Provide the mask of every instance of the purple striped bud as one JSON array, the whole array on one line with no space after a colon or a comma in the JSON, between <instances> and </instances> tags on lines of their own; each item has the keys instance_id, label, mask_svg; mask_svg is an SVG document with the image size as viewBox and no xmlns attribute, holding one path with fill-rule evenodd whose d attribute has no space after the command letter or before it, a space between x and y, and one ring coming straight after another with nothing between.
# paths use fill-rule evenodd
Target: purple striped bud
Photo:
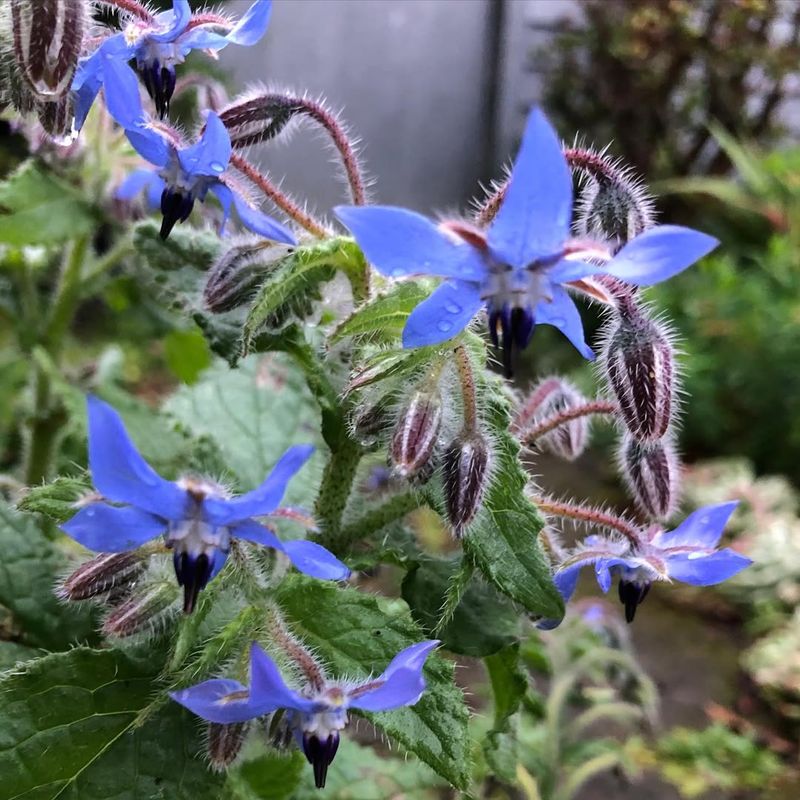
<instances>
[{"instance_id":1,"label":"purple striped bud","mask_svg":"<svg viewBox=\"0 0 800 800\"><path fill-rule=\"evenodd\" d=\"M277 264L292 251L291 247L267 240L254 240L232 246L221 255L210 269L203 292L204 304L213 313L222 313L233 309L247 302Z\"/></svg>"},{"instance_id":2,"label":"purple striped bud","mask_svg":"<svg viewBox=\"0 0 800 800\"><path fill-rule=\"evenodd\" d=\"M400 414L393 433L390 448L390 456L395 469L400 476L410 479L420 474L430 462L437 447L443 412L441 398L438 392L419 390L414 392L408 404Z\"/></svg>"},{"instance_id":3,"label":"purple striped bud","mask_svg":"<svg viewBox=\"0 0 800 800\"><path fill-rule=\"evenodd\" d=\"M480 508L489 480L492 457L492 453L488 441L478 432L463 431L447 448L442 459L444 495L448 520L456 537L461 539L467 526L472 522Z\"/></svg>"},{"instance_id":4,"label":"purple striped bud","mask_svg":"<svg viewBox=\"0 0 800 800\"><path fill-rule=\"evenodd\" d=\"M589 416L581 416L560 424L536 440L540 447L565 460L572 461L579 457L585 450L589 441ZM534 426L558 417L561 413L585 404L589 401L570 383L562 380L555 391L550 392L539 408L535 420Z\"/></svg>"},{"instance_id":5,"label":"purple striped bud","mask_svg":"<svg viewBox=\"0 0 800 800\"><path fill-rule=\"evenodd\" d=\"M661 520L669 518L677 507L680 465L674 446L669 438L658 441L643 443L628 435L623 440L620 458L623 473L626 482L638 506L652 519Z\"/></svg>"},{"instance_id":6,"label":"purple striped bud","mask_svg":"<svg viewBox=\"0 0 800 800\"><path fill-rule=\"evenodd\" d=\"M620 301L619 314L615 319L602 354L601 364L607 384L617 400L621 417L630 433L641 441L654 441L664 436L671 422L675 400L675 374L674 351L670 334L664 325L649 318L632 296Z\"/></svg>"},{"instance_id":7,"label":"purple striped bud","mask_svg":"<svg viewBox=\"0 0 800 800\"><path fill-rule=\"evenodd\" d=\"M87 16L87 4L82 0L10 0L14 58L19 75L36 99L52 102L65 96L69 91L81 51Z\"/></svg>"},{"instance_id":8,"label":"purple striped bud","mask_svg":"<svg viewBox=\"0 0 800 800\"><path fill-rule=\"evenodd\" d=\"M123 638L142 632L147 632L158 628L176 611L179 588L174 581L161 581L141 589L115 608L106 618L102 627L103 634Z\"/></svg>"},{"instance_id":9,"label":"purple striped bud","mask_svg":"<svg viewBox=\"0 0 800 800\"><path fill-rule=\"evenodd\" d=\"M238 99L221 111L219 115L229 134L233 148L245 147L272 139L279 135L290 121L299 113L303 111L303 107L297 103L297 99L278 93L268 93Z\"/></svg>"},{"instance_id":10,"label":"purple striped bud","mask_svg":"<svg viewBox=\"0 0 800 800\"><path fill-rule=\"evenodd\" d=\"M112 592L116 593L132 586L144 570L146 564L138 551L118 553L101 553L83 563L54 590L59 598L66 601L82 601Z\"/></svg>"},{"instance_id":11,"label":"purple striped bud","mask_svg":"<svg viewBox=\"0 0 800 800\"><path fill-rule=\"evenodd\" d=\"M44 131L55 139L67 136L72 129L73 117L73 104L70 96L65 96L56 101L48 102L37 102L35 108L38 119Z\"/></svg>"},{"instance_id":12,"label":"purple striped bud","mask_svg":"<svg viewBox=\"0 0 800 800\"><path fill-rule=\"evenodd\" d=\"M207 730L207 750L210 766L216 771L223 771L235 761L241 750L248 732L249 722L227 724L209 723Z\"/></svg>"}]
</instances>

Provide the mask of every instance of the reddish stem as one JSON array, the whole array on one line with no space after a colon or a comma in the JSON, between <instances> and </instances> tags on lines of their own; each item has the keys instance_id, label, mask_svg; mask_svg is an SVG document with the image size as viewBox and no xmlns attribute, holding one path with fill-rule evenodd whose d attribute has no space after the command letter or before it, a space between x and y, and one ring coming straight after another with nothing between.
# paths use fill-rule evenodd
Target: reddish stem
<instances>
[{"instance_id":1,"label":"reddish stem","mask_svg":"<svg viewBox=\"0 0 800 800\"><path fill-rule=\"evenodd\" d=\"M276 646L285 653L300 670L313 688L319 692L325 685L325 677L322 669L312 655L287 629L283 620L276 611L268 616L268 626L270 634Z\"/></svg>"},{"instance_id":2,"label":"reddish stem","mask_svg":"<svg viewBox=\"0 0 800 800\"><path fill-rule=\"evenodd\" d=\"M192 15L187 25L187 30L195 28L201 25L211 25L231 29L233 25L229 19L221 15L208 12L204 12Z\"/></svg>"},{"instance_id":3,"label":"reddish stem","mask_svg":"<svg viewBox=\"0 0 800 800\"><path fill-rule=\"evenodd\" d=\"M510 428L511 432L522 432L533 419L537 410L548 397L561 386L561 381L556 378L550 378L541 382L528 397L516 413L511 423Z\"/></svg>"},{"instance_id":4,"label":"reddish stem","mask_svg":"<svg viewBox=\"0 0 800 800\"><path fill-rule=\"evenodd\" d=\"M568 518L591 525L595 525L618 532L628 539L632 544L637 546L641 544L640 532L634 524L625 519L605 510L584 507L568 503L537 498L533 500L539 509L546 514L550 514L564 518Z\"/></svg>"},{"instance_id":5,"label":"reddish stem","mask_svg":"<svg viewBox=\"0 0 800 800\"><path fill-rule=\"evenodd\" d=\"M454 349L455 359L463 396L465 431L474 432L478 430L478 415L475 383L474 376L468 353L462 344Z\"/></svg>"},{"instance_id":6,"label":"reddish stem","mask_svg":"<svg viewBox=\"0 0 800 800\"><path fill-rule=\"evenodd\" d=\"M296 203L243 157L236 153L231 153L230 164L238 170L257 186L272 202L300 225L315 236L323 239L327 234L325 228L316 220L308 214Z\"/></svg>"},{"instance_id":7,"label":"reddish stem","mask_svg":"<svg viewBox=\"0 0 800 800\"><path fill-rule=\"evenodd\" d=\"M153 16L145 7L135 0L101 0L104 4L113 6L122 11L137 17L145 21L150 22L154 20Z\"/></svg>"},{"instance_id":8,"label":"reddish stem","mask_svg":"<svg viewBox=\"0 0 800 800\"><path fill-rule=\"evenodd\" d=\"M562 425L585 416L604 414L614 414L618 412L617 404L611 402L598 400L572 407L546 418L525 434L523 442L527 445L532 445L536 440Z\"/></svg>"}]
</instances>

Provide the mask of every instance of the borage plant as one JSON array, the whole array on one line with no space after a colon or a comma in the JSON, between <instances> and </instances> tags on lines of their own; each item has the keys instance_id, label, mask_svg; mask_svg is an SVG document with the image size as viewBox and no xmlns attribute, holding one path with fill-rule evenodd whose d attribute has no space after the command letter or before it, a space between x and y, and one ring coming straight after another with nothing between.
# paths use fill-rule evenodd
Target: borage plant
<instances>
[{"instance_id":1,"label":"borage plant","mask_svg":"<svg viewBox=\"0 0 800 800\"><path fill-rule=\"evenodd\" d=\"M681 520L678 510L680 471L673 430L677 409L675 349L669 327L651 313L639 290L688 268L717 244L710 236L686 228L656 224L644 186L603 152L563 145L541 110L532 110L513 170L473 214L433 222L411 211L368 204L362 167L344 124L309 95L258 89L228 101L220 84L182 63L190 51L254 44L266 30L271 2L255 0L238 19L191 9L185 0L157 14L134 0L15 0L3 6L3 95L32 154L0 187L4 326L10 343L3 423L7 499L0 515L5 568L0 572L4 672L0 771L6 796L154 797L293 796L349 785L356 764L369 797L401 787L421 793L448 784L463 790L490 776L496 786L514 783L515 716L533 707L522 652L561 620L583 566L593 567L604 592L616 577L628 622L652 585L673 580L702 585L724 581L749 562L718 542L734 503L709 507ZM591 417L610 417L620 432L619 465L637 506L627 514L543 496L520 461L540 448L572 461L588 447ZM319 218L247 158L250 145L277 141L299 123L319 128L339 156L349 192L334 221ZM529 345L536 325L554 325L590 360L576 297L605 310L599 346L600 393L590 398L559 376L546 377L524 393L509 383L517 351ZM453 677L461 655L486 659L495 701L495 727L486 737ZM142 340L162 340L165 361L185 385L136 379L165 365ZM195 108L196 128L187 131L168 119L173 98ZM407 765L364 748L380 738L418 757ZM585 527L587 538L567 544L558 533L562 520ZM366 722L349 742L339 737L351 714ZM506 378L491 367L500 346ZM231 234L231 210L244 228Z\"/></svg>"}]
</instances>

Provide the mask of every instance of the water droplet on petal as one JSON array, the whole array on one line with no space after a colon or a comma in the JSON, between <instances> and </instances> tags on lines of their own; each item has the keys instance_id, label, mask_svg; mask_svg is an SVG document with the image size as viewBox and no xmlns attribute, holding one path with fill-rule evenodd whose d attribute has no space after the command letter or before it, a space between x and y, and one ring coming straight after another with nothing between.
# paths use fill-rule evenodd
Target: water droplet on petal
<instances>
[{"instance_id":1,"label":"water droplet on petal","mask_svg":"<svg viewBox=\"0 0 800 800\"><path fill-rule=\"evenodd\" d=\"M442 320L438 322L437 328L442 332L448 332L453 328L453 324L449 321L445 320Z\"/></svg>"},{"instance_id":2,"label":"water droplet on petal","mask_svg":"<svg viewBox=\"0 0 800 800\"><path fill-rule=\"evenodd\" d=\"M221 173L225 171L225 166L220 162L216 161L212 161L210 164L211 170L217 173Z\"/></svg>"},{"instance_id":3,"label":"water droplet on petal","mask_svg":"<svg viewBox=\"0 0 800 800\"><path fill-rule=\"evenodd\" d=\"M456 314L462 311L462 307L454 302L448 302L445 306L446 311L451 314Z\"/></svg>"}]
</instances>

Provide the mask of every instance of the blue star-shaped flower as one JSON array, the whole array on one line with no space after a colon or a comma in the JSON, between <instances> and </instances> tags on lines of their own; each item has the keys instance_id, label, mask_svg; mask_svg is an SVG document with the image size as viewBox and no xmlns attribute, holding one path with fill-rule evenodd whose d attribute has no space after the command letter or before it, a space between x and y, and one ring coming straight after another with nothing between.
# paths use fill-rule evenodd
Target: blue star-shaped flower
<instances>
[{"instance_id":1,"label":"blue star-shaped flower","mask_svg":"<svg viewBox=\"0 0 800 800\"><path fill-rule=\"evenodd\" d=\"M619 576L619 596L625 607L627 622L633 621L637 606L643 601L653 582L675 580L697 586L713 585L727 580L751 564L751 560L729 548L718 550L717 546L726 523L739 503L735 501L701 508L689 515L679 527L671 531L664 531L655 526L644 532L641 544L633 548L630 542L601 536L590 536L563 561L554 574L554 583L567 602L575 591L580 570L586 565L594 565L597 581L604 593L609 590L614 576Z\"/></svg>"},{"instance_id":2,"label":"blue star-shaped flower","mask_svg":"<svg viewBox=\"0 0 800 800\"><path fill-rule=\"evenodd\" d=\"M288 687L272 659L255 642L251 648L249 689L237 681L226 679L209 680L189 688L170 693L173 699L207 721L224 724L242 722L283 709L288 712L288 724L314 770L316 787L324 788L327 770L337 751L341 731L348 723L348 711L352 708L370 712L390 710L415 704L420 698L426 686L422 671L427 655L440 642L429 640L410 646L399 653L378 678L355 682L333 681L324 677L319 685L308 685L297 691Z\"/></svg>"},{"instance_id":3,"label":"blue star-shaped flower","mask_svg":"<svg viewBox=\"0 0 800 800\"><path fill-rule=\"evenodd\" d=\"M215 14L200 13L193 15L188 0L174 0L172 10L162 12L147 19L131 15L123 31L104 40L95 52L80 63L71 86L75 97L75 125L80 130L100 89L105 84L107 65L111 62L126 64L133 60L160 117L166 116L176 81L175 66L183 62L191 50L208 50L216 52L230 44L250 46L259 41L267 29L271 8L271 0L256 0L237 24L224 26L225 19ZM225 27L229 28L225 34L216 32Z\"/></svg>"},{"instance_id":4,"label":"blue star-shaped flower","mask_svg":"<svg viewBox=\"0 0 800 800\"><path fill-rule=\"evenodd\" d=\"M232 148L228 132L218 115L207 111L205 128L198 142L184 147L175 133L165 126L150 122L142 108L136 76L127 65L111 62L106 69L106 103L110 114L124 129L134 149L157 169L133 171L117 190L116 196L121 199L129 199L146 189L150 206L160 206L163 217L160 235L166 240L174 225L187 219L196 201L203 202L210 190L217 198L223 209L222 231L233 207L242 224L250 230L267 238L290 244L296 244L296 238L285 226L253 207L227 171Z\"/></svg>"},{"instance_id":5,"label":"blue star-shaped flower","mask_svg":"<svg viewBox=\"0 0 800 800\"><path fill-rule=\"evenodd\" d=\"M535 108L529 116L524 138L501 206L488 231L462 231L460 237L411 211L390 207L338 207L335 212L355 237L369 261L382 273L391 277L425 274L448 279L410 314L402 336L405 348L436 344L464 330L482 306L487 305L490 331L495 345L501 332L507 372L512 347L525 348L537 324L557 326L586 358L594 357L584 338L580 314L563 285L594 274L609 274L640 287L654 284L675 275L712 250L718 242L711 237L688 228L673 226L654 226L624 246L618 254L602 266L581 261L581 256L598 255L591 249L570 240L573 195L571 174L557 135L541 111Z\"/></svg>"},{"instance_id":6,"label":"blue star-shaped flower","mask_svg":"<svg viewBox=\"0 0 800 800\"><path fill-rule=\"evenodd\" d=\"M136 549L151 539L163 535L168 548L172 549L175 571L179 584L184 587L184 611L192 612L199 592L224 566L232 538L244 539L284 552L299 570L316 578L339 580L349 577L349 569L319 544L308 541L282 541L268 528L255 520L276 512L289 481L310 457L314 448L308 445L291 447L280 459L264 482L257 489L238 497L231 497L219 484L186 476L173 483L159 476L141 456L130 439L119 416L110 406L96 398L88 397L88 436L89 464L95 486L104 499L84 506L61 528L86 548L99 552L121 552Z\"/></svg>"}]
</instances>

